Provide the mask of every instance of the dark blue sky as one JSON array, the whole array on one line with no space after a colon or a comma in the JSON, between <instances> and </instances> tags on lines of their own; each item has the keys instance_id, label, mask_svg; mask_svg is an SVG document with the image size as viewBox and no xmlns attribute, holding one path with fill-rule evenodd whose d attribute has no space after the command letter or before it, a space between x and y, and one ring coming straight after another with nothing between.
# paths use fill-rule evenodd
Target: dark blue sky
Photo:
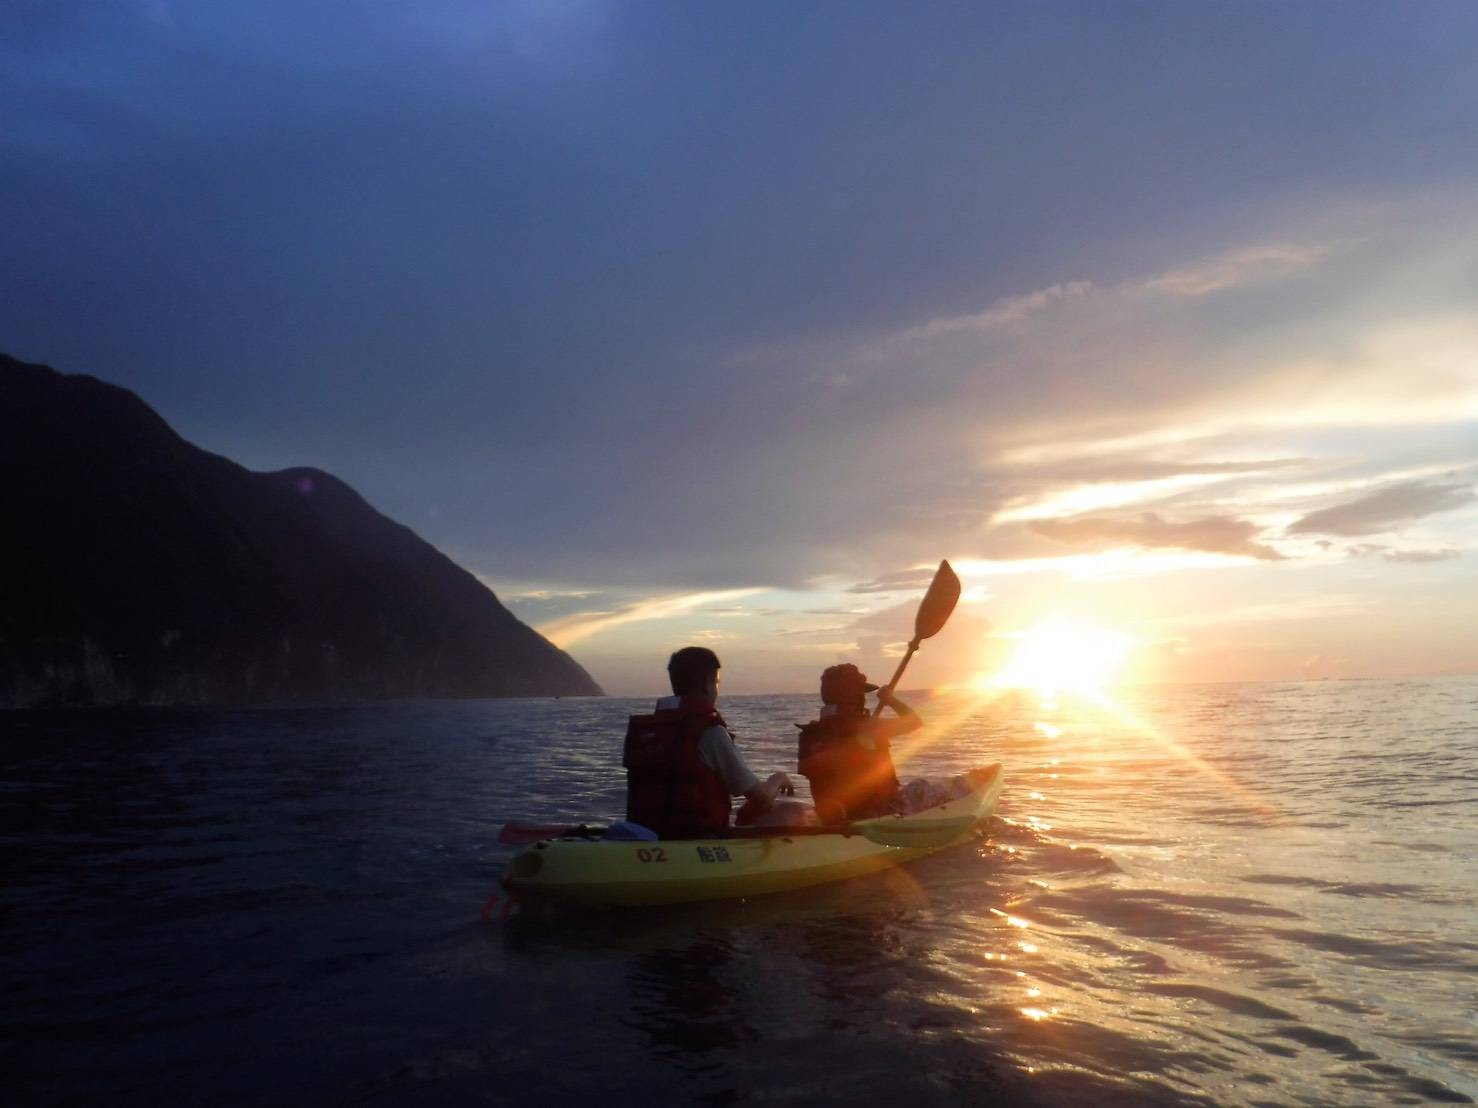
<instances>
[{"instance_id":1,"label":"dark blue sky","mask_svg":"<svg viewBox=\"0 0 1478 1108\"><path fill-rule=\"evenodd\" d=\"M1016 489L980 456L961 452L958 417L970 410L987 436L1070 409L1113 416L1134 376L1031 343L993 361L974 346L859 374L856 353L918 327L1074 281L1107 290L1271 243L1359 239L1409 220L1428 241L1442 241L1444 212L1478 180L1478 5L1463 3L770 4L10 2L0 12L0 350L133 387L189 438L259 469L316 463L492 580L644 590L789 585L830 573L868 577L933 553L946 517L963 536ZM1151 311L1155 340L1300 333L1360 299L1336 271L1316 289L1263 291L1171 325ZM1235 371L1208 365L1144 398L1151 408ZM879 499L892 526L917 537L871 541ZM1465 276L1422 286L1436 298L1470 289Z\"/></svg>"}]
</instances>

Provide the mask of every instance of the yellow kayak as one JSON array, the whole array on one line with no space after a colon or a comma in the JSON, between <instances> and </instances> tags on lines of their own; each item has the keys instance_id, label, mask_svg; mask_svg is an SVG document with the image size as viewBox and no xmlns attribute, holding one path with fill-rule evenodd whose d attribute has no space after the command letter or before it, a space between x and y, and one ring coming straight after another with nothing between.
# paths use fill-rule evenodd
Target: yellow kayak
<instances>
[{"instance_id":1,"label":"yellow kayak","mask_svg":"<svg viewBox=\"0 0 1478 1108\"><path fill-rule=\"evenodd\" d=\"M511 858L500 880L505 889L519 897L569 903L638 906L756 896L831 882L882 870L973 839L994 809L1004 783L1000 764L968 772L969 793L920 812L859 821L844 828L773 828L763 833L702 840L623 841L561 836L533 843Z\"/></svg>"}]
</instances>

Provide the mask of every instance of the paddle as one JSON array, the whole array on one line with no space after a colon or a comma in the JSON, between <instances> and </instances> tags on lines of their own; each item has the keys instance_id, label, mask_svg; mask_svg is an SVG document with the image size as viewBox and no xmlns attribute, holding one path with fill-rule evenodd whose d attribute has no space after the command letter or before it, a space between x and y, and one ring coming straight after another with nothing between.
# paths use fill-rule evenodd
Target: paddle
<instances>
[{"instance_id":1,"label":"paddle","mask_svg":"<svg viewBox=\"0 0 1478 1108\"><path fill-rule=\"evenodd\" d=\"M931 848L945 846L969 832L981 821L978 816L972 814L947 820L911 821L905 819L894 819L874 824L865 823L854 826L854 830L870 841L885 846L903 848Z\"/></svg>"},{"instance_id":2,"label":"paddle","mask_svg":"<svg viewBox=\"0 0 1478 1108\"><path fill-rule=\"evenodd\" d=\"M912 657L924 639L932 637L942 629L952 613L960 596L961 589L960 580L945 559L940 564L916 614L914 636L892 677L884 688L890 692L895 689ZM880 702L873 714L879 715L883 706Z\"/></svg>"},{"instance_id":3,"label":"paddle","mask_svg":"<svg viewBox=\"0 0 1478 1108\"><path fill-rule=\"evenodd\" d=\"M508 823L500 831L497 839L499 843L511 845L525 845L548 839L575 836L591 838L600 838L607 828L601 827L590 827L584 824L576 825L539 825L520 823Z\"/></svg>"}]
</instances>

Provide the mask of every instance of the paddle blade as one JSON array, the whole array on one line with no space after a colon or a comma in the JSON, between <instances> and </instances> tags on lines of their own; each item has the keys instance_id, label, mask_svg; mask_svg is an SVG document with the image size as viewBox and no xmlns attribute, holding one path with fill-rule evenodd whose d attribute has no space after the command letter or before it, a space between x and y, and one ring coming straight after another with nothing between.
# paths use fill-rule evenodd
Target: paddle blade
<instances>
[{"instance_id":1,"label":"paddle blade","mask_svg":"<svg viewBox=\"0 0 1478 1108\"><path fill-rule=\"evenodd\" d=\"M949 845L968 836L981 820L974 814L947 820L909 821L905 819L889 819L856 824L856 830L864 837L883 846L922 849L934 849Z\"/></svg>"},{"instance_id":2,"label":"paddle blade","mask_svg":"<svg viewBox=\"0 0 1478 1108\"><path fill-rule=\"evenodd\" d=\"M942 561L916 614L915 629L915 639L925 639L937 634L944 626L958 602L961 590L960 581L947 561Z\"/></svg>"}]
</instances>

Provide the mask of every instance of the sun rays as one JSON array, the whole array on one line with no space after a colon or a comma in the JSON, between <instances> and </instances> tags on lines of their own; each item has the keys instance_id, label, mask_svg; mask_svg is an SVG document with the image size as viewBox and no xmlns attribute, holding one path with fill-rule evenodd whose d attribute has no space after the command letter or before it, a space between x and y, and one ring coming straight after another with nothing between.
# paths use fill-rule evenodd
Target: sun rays
<instances>
[{"instance_id":1,"label":"sun rays","mask_svg":"<svg viewBox=\"0 0 1478 1108\"><path fill-rule=\"evenodd\" d=\"M1046 742L1069 742L1091 731L1094 717L1102 723L1102 738L1152 747L1216 783L1227 796L1265 821L1278 818L1278 810L1212 761L1125 704L1113 691L1140 641L1125 632L1099 626L1065 615L1054 615L1024 630L997 635L1014 643L1014 649L1000 670L984 673L972 683L935 702L929 714L929 728L896 752L900 766L934 745L954 741L963 725L1004 697L1026 695L1036 702L1032 730Z\"/></svg>"},{"instance_id":2,"label":"sun rays","mask_svg":"<svg viewBox=\"0 0 1478 1108\"><path fill-rule=\"evenodd\" d=\"M1125 633L1081 624L1064 617L1055 617L1010 637L1017 640L1016 651L1004 669L983 679L986 686L1001 689L1025 689L1048 701L1067 694L1100 703L1107 698L1109 687L1134 646L1134 640Z\"/></svg>"}]
</instances>

